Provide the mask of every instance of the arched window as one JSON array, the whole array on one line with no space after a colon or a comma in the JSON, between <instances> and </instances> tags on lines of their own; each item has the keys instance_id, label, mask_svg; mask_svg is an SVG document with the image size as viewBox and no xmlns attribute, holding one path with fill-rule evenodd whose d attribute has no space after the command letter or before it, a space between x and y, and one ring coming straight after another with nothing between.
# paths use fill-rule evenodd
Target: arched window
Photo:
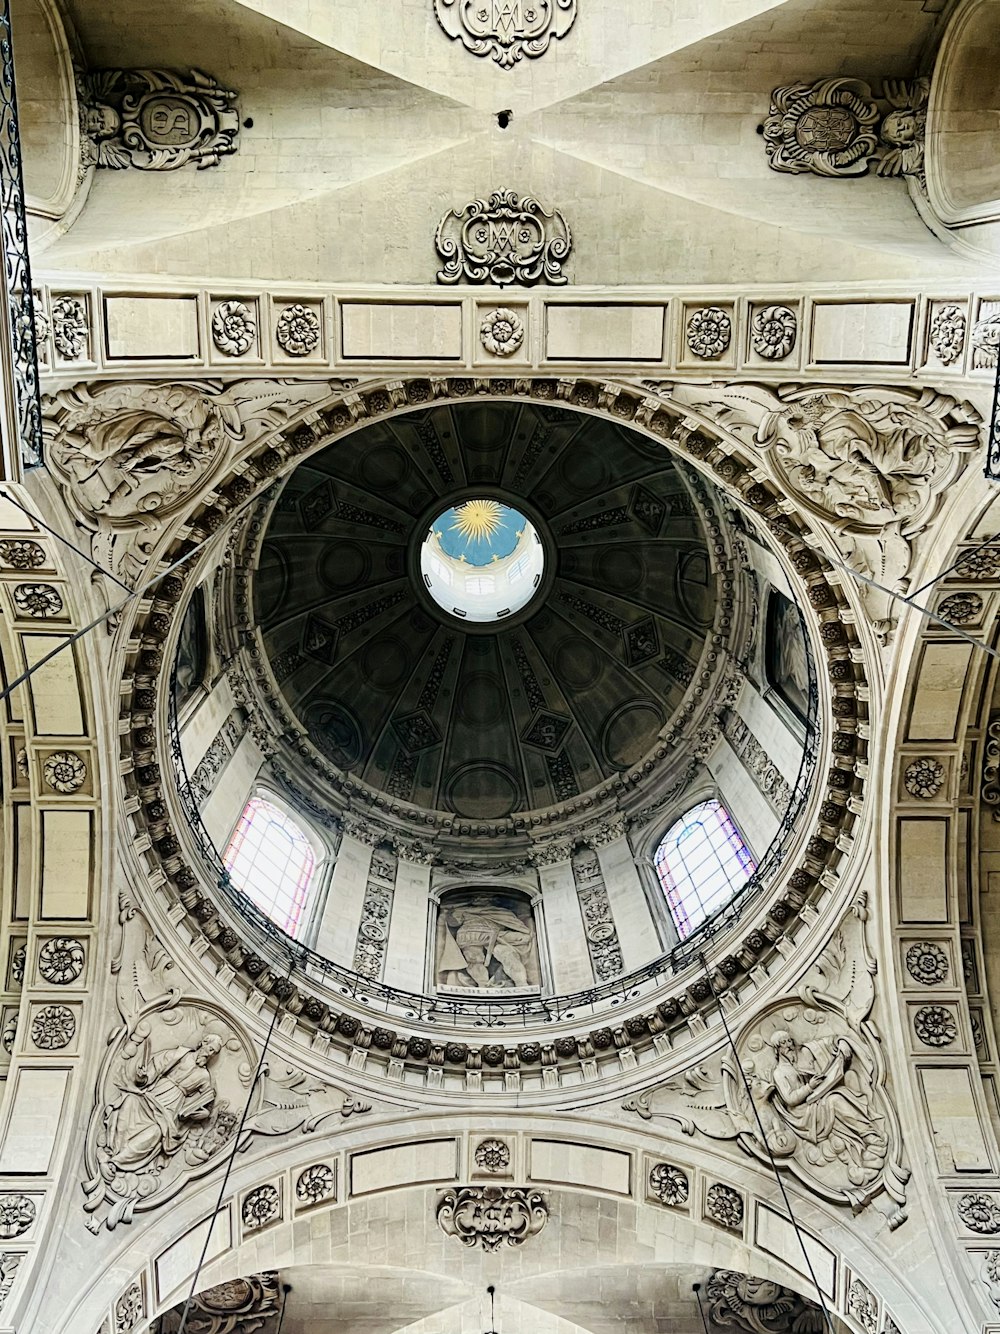
<instances>
[{"instance_id":1,"label":"arched window","mask_svg":"<svg viewBox=\"0 0 1000 1334\"><path fill-rule=\"evenodd\" d=\"M294 937L302 924L308 888L315 866L316 858L312 843L291 818L270 802L260 797L253 797L247 802L224 856L224 863L235 886L241 890L280 927Z\"/></svg>"},{"instance_id":2,"label":"arched window","mask_svg":"<svg viewBox=\"0 0 1000 1334\"><path fill-rule=\"evenodd\" d=\"M756 863L725 807L715 799L699 803L672 825L656 849L654 865L680 938L685 939L704 921L731 899L755 871Z\"/></svg>"}]
</instances>

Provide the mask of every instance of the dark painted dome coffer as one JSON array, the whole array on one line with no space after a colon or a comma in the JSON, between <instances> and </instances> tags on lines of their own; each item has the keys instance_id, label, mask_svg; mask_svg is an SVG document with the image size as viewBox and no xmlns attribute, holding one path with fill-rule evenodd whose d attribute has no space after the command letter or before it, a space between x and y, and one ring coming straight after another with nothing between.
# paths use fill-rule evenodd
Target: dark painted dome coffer
<instances>
[{"instance_id":1,"label":"dark painted dome coffer","mask_svg":"<svg viewBox=\"0 0 1000 1334\"><path fill-rule=\"evenodd\" d=\"M664 447L612 422L546 406L489 402L438 407L370 426L306 461L290 475L270 516L254 581L252 607L283 699L319 752L339 769L397 800L475 820L493 821L577 798L653 753L699 667L717 607L717 574L691 486Z\"/></svg>"}]
</instances>

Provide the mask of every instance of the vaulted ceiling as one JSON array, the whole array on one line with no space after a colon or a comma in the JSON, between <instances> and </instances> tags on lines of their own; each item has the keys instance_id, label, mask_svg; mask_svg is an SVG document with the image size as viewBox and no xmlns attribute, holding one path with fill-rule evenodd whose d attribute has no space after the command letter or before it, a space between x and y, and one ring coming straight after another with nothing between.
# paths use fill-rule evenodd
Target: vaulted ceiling
<instances>
[{"instance_id":1,"label":"vaulted ceiling","mask_svg":"<svg viewBox=\"0 0 1000 1334\"><path fill-rule=\"evenodd\" d=\"M271 518L255 580L257 614L273 669L288 702L320 750L338 766L397 798L470 817L498 818L572 798L644 758L678 708L695 674L715 611L716 583L696 505L666 449L621 426L558 408L490 402L430 409L371 426L300 465L287 482ZM542 527L553 583L530 609L527 620L477 634L421 596L416 554L433 512L477 486L529 512Z\"/></svg>"}]
</instances>

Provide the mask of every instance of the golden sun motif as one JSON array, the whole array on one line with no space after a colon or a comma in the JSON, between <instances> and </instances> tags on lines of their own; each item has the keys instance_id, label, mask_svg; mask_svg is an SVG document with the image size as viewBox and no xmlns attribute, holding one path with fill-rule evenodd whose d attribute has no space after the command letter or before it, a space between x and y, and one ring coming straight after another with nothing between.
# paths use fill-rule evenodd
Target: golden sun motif
<instances>
[{"instance_id":1,"label":"golden sun motif","mask_svg":"<svg viewBox=\"0 0 1000 1334\"><path fill-rule=\"evenodd\" d=\"M457 507L455 511L455 520L451 526L452 530L457 530L468 542L477 541L491 542L493 537L501 523L503 508L500 503L492 500L470 500Z\"/></svg>"}]
</instances>

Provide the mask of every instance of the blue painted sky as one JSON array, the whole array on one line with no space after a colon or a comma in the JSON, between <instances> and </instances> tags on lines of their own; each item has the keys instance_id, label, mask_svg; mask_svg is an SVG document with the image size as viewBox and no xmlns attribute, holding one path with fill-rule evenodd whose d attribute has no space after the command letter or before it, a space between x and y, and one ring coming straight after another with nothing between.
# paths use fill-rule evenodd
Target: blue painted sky
<instances>
[{"instance_id":1,"label":"blue painted sky","mask_svg":"<svg viewBox=\"0 0 1000 1334\"><path fill-rule=\"evenodd\" d=\"M497 526L490 537L483 539L470 538L455 527L459 506L448 509L433 525L433 530L439 534L440 547L445 554L454 559L464 558L469 565L482 567L493 563L494 557L501 559L511 554L517 545L519 532L524 529L527 521L518 511L500 504Z\"/></svg>"}]
</instances>

